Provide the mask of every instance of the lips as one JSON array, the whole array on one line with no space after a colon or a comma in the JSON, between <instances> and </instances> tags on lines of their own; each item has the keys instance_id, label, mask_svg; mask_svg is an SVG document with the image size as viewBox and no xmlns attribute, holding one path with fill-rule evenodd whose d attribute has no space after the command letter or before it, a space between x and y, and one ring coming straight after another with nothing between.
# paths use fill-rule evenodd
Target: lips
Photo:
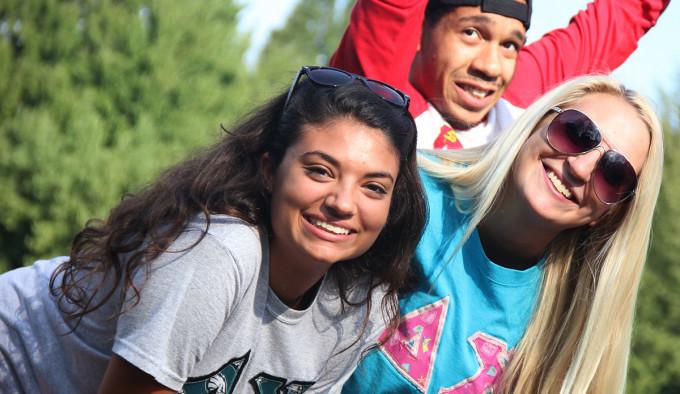
<instances>
[{"instance_id":1,"label":"lips","mask_svg":"<svg viewBox=\"0 0 680 394\"><path fill-rule=\"evenodd\" d=\"M547 171L547 175L549 179L552 183L556 190L568 199L572 198L573 194L561 181L554 172L550 171Z\"/></svg>"},{"instance_id":2,"label":"lips","mask_svg":"<svg viewBox=\"0 0 680 394\"><path fill-rule=\"evenodd\" d=\"M487 96L493 92L489 90L475 88L468 85L466 85L462 87L465 90L476 98L481 99L485 98Z\"/></svg>"},{"instance_id":3,"label":"lips","mask_svg":"<svg viewBox=\"0 0 680 394\"><path fill-rule=\"evenodd\" d=\"M339 226L328 223L317 218L307 217L306 220L316 227L323 230L335 235L348 235L353 232L353 230Z\"/></svg>"},{"instance_id":4,"label":"lips","mask_svg":"<svg viewBox=\"0 0 680 394\"><path fill-rule=\"evenodd\" d=\"M461 105L469 110L478 111L482 110L491 104L493 99L493 95L497 90L480 84L457 81L459 82L455 82L455 87L461 100Z\"/></svg>"},{"instance_id":5,"label":"lips","mask_svg":"<svg viewBox=\"0 0 680 394\"><path fill-rule=\"evenodd\" d=\"M552 190L557 194L572 202L577 203L576 197L571 188L564 183L562 179L558 176L556 172L546 167L545 170L546 178L551 185L553 186Z\"/></svg>"}]
</instances>

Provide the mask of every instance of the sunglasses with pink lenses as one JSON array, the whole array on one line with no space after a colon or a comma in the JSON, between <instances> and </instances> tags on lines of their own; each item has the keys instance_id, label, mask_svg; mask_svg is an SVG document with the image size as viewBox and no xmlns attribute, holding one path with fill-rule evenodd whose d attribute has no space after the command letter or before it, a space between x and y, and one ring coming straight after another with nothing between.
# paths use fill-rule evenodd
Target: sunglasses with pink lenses
<instances>
[{"instance_id":1,"label":"sunglasses with pink lenses","mask_svg":"<svg viewBox=\"0 0 680 394\"><path fill-rule=\"evenodd\" d=\"M546 137L549 144L552 148L563 154L574 155L584 154L599 147L602 141L602 136L596 124L585 114L575 109L563 109L553 106L552 110L558 113L548 126ZM612 149L604 151L593 173L593 187L596 195L604 204L613 204L621 202L633 196L637 185L637 176L632 164L620 153Z\"/></svg>"}]
</instances>

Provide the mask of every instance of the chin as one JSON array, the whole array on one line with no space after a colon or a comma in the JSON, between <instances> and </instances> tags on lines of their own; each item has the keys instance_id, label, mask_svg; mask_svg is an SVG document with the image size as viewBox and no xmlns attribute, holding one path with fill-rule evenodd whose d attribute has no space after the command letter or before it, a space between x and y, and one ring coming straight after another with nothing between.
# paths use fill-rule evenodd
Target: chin
<instances>
[{"instance_id":1,"label":"chin","mask_svg":"<svg viewBox=\"0 0 680 394\"><path fill-rule=\"evenodd\" d=\"M317 258L320 264L333 265L340 262L351 260L355 259L363 255L365 252L360 253L355 251L351 252L338 253L337 251L333 253L319 254L317 252Z\"/></svg>"},{"instance_id":2,"label":"chin","mask_svg":"<svg viewBox=\"0 0 680 394\"><path fill-rule=\"evenodd\" d=\"M454 130L467 130L472 128L482 123L485 118L488 111L486 111L482 114L475 113L472 115L469 114L469 111L461 110L467 113L462 116L457 116L451 111L449 112L439 111L442 115L442 116L450 125Z\"/></svg>"},{"instance_id":3,"label":"chin","mask_svg":"<svg viewBox=\"0 0 680 394\"><path fill-rule=\"evenodd\" d=\"M331 252L325 253L321 253L317 252L309 255L309 258L319 264L323 265L327 265L331 266L341 261L348 260L355 257L344 253Z\"/></svg>"},{"instance_id":4,"label":"chin","mask_svg":"<svg viewBox=\"0 0 680 394\"><path fill-rule=\"evenodd\" d=\"M581 227L583 224L574 220L569 215L568 211L561 210L559 206L555 206L554 204L548 203L534 207L534 211L537 218L548 225L549 227L553 227L559 229L562 231L574 228Z\"/></svg>"}]
</instances>

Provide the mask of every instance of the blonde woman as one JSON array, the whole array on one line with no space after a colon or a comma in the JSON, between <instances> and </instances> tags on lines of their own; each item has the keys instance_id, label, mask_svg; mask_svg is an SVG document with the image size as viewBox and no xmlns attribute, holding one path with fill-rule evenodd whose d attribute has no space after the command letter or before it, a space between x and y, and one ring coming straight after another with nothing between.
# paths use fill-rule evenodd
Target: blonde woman
<instances>
[{"instance_id":1,"label":"blonde woman","mask_svg":"<svg viewBox=\"0 0 680 394\"><path fill-rule=\"evenodd\" d=\"M402 322L393 336L365 358L344 389L345 393L373 392L478 393L500 390L509 393L616 393L624 390L636 296L650 237L652 217L661 181L663 153L660 123L644 99L608 77L589 76L569 81L538 100L492 145L475 150L430 152L421 157L422 174L430 209L427 227L415 254L421 274L416 289L401 299Z\"/></svg>"}]
</instances>

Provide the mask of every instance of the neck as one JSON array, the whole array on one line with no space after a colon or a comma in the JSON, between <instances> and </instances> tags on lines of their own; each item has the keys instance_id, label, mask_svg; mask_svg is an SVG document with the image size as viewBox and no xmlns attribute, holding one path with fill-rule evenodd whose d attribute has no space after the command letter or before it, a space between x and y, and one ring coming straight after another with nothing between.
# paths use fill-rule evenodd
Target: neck
<instances>
[{"instance_id":1,"label":"neck","mask_svg":"<svg viewBox=\"0 0 680 394\"><path fill-rule=\"evenodd\" d=\"M471 129L481 124L485 124L487 122L488 114L483 118L481 122L472 124L459 121L448 115L443 113L437 109L445 120L446 120L453 129L457 131L466 131Z\"/></svg>"},{"instance_id":2,"label":"neck","mask_svg":"<svg viewBox=\"0 0 680 394\"><path fill-rule=\"evenodd\" d=\"M277 253L275 244L271 243L269 270L269 286L280 299L288 306L294 309L305 309L311 302L321 280L327 271L327 268L322 270L313 270L300 264L296 264L283 253Z\"/></svg>"},{"instance_id":3,"label":"neck","mask_svg":"<svg viewBox=\"0 0 680 394\"><path fill-rule=\"evenodd\" d=\"M493 262L504 267L519 270L524 270L532 267L538 263L544 255L550 243L558 234L531 221L528 216L519 212L494 208L482 221L477 227L482 245L487 256Z\"/></svg>"}]
</instances>

